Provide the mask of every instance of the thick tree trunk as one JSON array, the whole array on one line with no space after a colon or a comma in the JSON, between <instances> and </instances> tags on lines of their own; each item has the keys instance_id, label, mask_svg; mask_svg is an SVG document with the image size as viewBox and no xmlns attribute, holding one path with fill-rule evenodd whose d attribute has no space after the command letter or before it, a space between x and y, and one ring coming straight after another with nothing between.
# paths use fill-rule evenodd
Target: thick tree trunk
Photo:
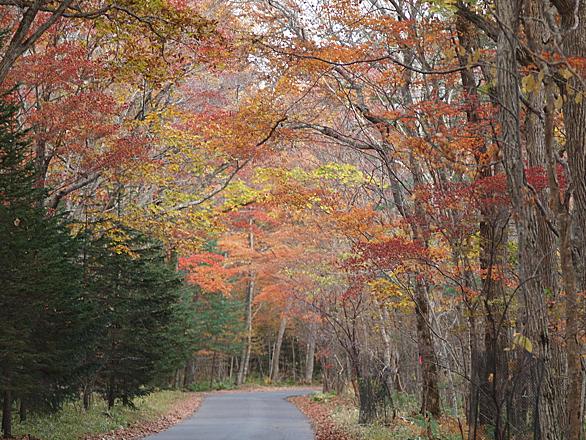
<instances>
[{"instance_id":1,"label":"thick tree trunk","mask_svg":"<svg viewBox=\"0 0 586 440\"><path fill-rule=\"evenodd\" d=\"M183 385L184 381L184 368L177 368L175 371L175 375L174 388L177 389L181 389Z\"/></svg>"},{"instance_id":2,"label":"thick tree trunk","mask_svg":"<svg viewBox=\"0 0 586 440\"><path fill-rule=\"evenodd\" d=\"M578 306L576 291L576 276L571 253L570 236L570 217L567 213L562 216L560 224L560 230L562 237L560 245L560 256L561 260L563 284L566 295L566 333L565 337L568 369L568 382L567 407L568 425L566 435L567 440L580 440L582 426L581 413L581 394L582 376L580 355L581 349L578 339L579 330L578 311Z\"/></svg>"},{"instance_id":3,"label":"thick tree trunk","mask_svg":"<svg viewBox=\"0 0 586 440\"><path fill-rule=\"evenodd\" d=\"M502 409L506 399L506 388L509 380L506 353L505 349L508 345L507 333L505 327L506 297L502 274L506 264L507 224L507 216L499 209L483 209L480 227L480 267L485 274L482 279L482 298L484 310L484 354L476 366L480 371L477 395L479 423L483 425L487 424L495 427L496 432L501 432ZM488 170L484 170L486 177L492 174Z\"/></svg>"},{"instance_id":4,"label":"thick tree trunk","mask_svg":"<svg viewBox=\"0 0 586 440\"><path fill-rule=\"evenodd\" d=\"M567 405L568 427L566 434L568 440L579 440L582 423L580 419L582 374L580 356L582 349L579 339L579 317L577 311L578 298L577 293L586 290L586 101L567 95L563 107L567 157L573 205L572 219L567 213L563 215L562 239L560 245L566 302L566 345L568 372ZM565 9L558 5L562 17L562 26L567 32L563 40L564 55L570 58L583 60L586 56L586 5L583 1L579 3L579 8L575 12L574 1L564 3ZM573 89L578 94L585 94L583 79L574 76L568 80L568 90ZM581 274L578 279L575 274Z\"/></svg>"},{"instance_id":5,"label":"thick tree trunk","mask_svg":"<svg viewBox=\"0 0 586 440\"><path fill-rule=\"evenodd\" d=\"M528 188L526 184L520 134L520 101L519 76L516 55L518 47L518 27L522 1L496 0L496 6L500 29L497 42L497 97L499 105L500 141L504 165L516 223L519 248L519 286L524 306L519 321L524 323L524 336L531 340L533 347L531 355L535 360L532 370L536 384L535 397L537 404L536 419L537 436L543 440L561 440L563 436L560 421L564 419L559 413L560 407L558 394L552 381L552 360L548 326L548 311L546 305L545 292L536 273L538 267L544 262L539 260L540 253L537 227L538 223L535 205L530 199ZM496 433L502 437L505 433Z\"/></svg>"},{"instance_id":6,"label":"thick tree trunk","mask_svg":"<svg viewBox=\"0 0 586 440\"><path fill-rule=\"evenodd\" d=\"M193 358L188 359L185 366L184 370L183 381L183 388L187 388L191 385L193 384L195 377L195 358L191 357Z\"/></svg>"},{"instance_id":7,"label":"thick tree trunk","mask_svg":"<svg viewBox=\"0 0 586 440\"><path fill-rule=\"evenodd\" d=\"M425 286L417 280L415 290L416 314L419 357L419 362L422 374L421 414L430 414L438 418L441 414L441 406L438 383L439 381L438 376L437 361L430 324L430 307Z\"/></svg>"},{"instance_id":8,"label":"thick tree trunk","mask_svg":"<svg viewBox=\"0 0 586 440\"><path fill-rule=\"evenodd\" d=\"M566 216L567 211L559 197L559 188L557 184L557 166L554 150L555 96L557 88L550 79L551 75L550 67L542 61L538 66L546 80L535 89L529 92L528 100L533 111L527 112L525 124L525 137L529 167L542 167L548 171L549 179L549 189L534 195L534 203L530 204L531 214L528 232L528 263L534 268L528 286L543 295L537 298L533 297L527 307L540 307L541 313L545 313L547 318L546 294L551 299L558 298L559 290L558 272L560 267L566 290L567 286L568 268L573 274L574 268L571 259L569 242L564 239L570 225ZM546 425L540 420L542 426L549 430L552 438L563 436L565 427L553 427L554 424L561 425L560 420L564 420L567 409L565 402L564 389L568 358L559 344L547 344L547 339L540 339L539 349L544 353L544 379L542 387L544 395L549 396L550 408L540 408L539 417L545 419ZM543 53L554 50L551 46L552 36L547 21L547 6L540 0L526 0L524 16L528 17L524 22L529 47L535 53ZM560 235L558 243L550 225L557 225ZM571 282L572 286L575 293L575 283ZM539 337L541 332L530 337ZM558 262L558 244L560 258Z\"/></svg>"},{"instance_id":9,"label":"thick tree trunk","mask_svg":"<svg viewBox=\"0 0 586 440\"><path fill-rule=\"evenodd\" d=\"M573 214L574 254L577 273L581 274L577 281L579 290L584 290L586 286L586 99L579 100L568 94L564 101L563 110L568 166L573 187L574 210ZM586 56L586 3L581 0L576 15L574 0L566 2L551 2L567 4L566 8L560 8L563 29L567 32L563 40L563 49L565 57L583 60ZM568 81L566 90L572 89L577 93L585 93L583 78L572 76ZM581 75L580 70L577 75Z\"/></svg>"}]
</instances>

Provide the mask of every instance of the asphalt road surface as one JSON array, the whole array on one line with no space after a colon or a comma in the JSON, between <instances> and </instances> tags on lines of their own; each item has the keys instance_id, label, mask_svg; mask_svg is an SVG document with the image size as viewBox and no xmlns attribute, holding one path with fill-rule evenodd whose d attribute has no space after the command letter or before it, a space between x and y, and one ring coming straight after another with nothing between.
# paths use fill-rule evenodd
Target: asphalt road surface
<instances>
[{"instance_id":1,"label":"asphalt road surface","mask_svg":"<svg viewBox=\"0 0 586 440\"><path fill-rule=\"evenodd\" d=\"M198 411L191 417L165 431L155 435L147 437L142 440L313 440L314 436L308 421L300 411L285 399L290 396L309 394L311 390L286 390L282 391L217 393L206 397Z\"/></svg>"}]
</instances>

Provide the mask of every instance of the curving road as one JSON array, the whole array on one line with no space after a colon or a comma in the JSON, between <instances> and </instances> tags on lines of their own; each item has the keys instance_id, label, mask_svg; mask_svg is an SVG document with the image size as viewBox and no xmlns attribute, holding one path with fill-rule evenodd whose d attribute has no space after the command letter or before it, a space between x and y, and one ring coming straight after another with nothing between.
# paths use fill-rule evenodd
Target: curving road
<instances>
[{"instance_id":1,"label":"curving road","mask_svg":"<svg viewBox=\"0 0 586 440\"><path fill-rule=\"evenodd\" d=\"M286 400L288 396L309 394L312 390L285 390L283 391L219 393L206 397L199 410L190 418L161 433L144 438L143 440L314 440L314 435L307 419L299 412L297 408Z\"/></svg>"}]
</instances>

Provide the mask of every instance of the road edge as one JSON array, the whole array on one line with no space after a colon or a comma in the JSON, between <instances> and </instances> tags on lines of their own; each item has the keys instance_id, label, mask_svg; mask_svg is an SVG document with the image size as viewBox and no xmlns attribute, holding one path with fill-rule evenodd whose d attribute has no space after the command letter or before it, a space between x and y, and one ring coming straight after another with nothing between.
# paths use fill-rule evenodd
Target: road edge
<instances>
[{"instance_id":1,"label":"road edge","mask_svg":"<svg viewBox=\"0 0 586 440\"><path fill-rule=\"evenodd\" d=\"M207 393L192 392L186 393L186 397L173 404L167 413L152 420L148 421L140 421L129 426L105 433L91 434L82 437L83 440L138 440L150 435L156 434L166 430L191 416L197 412Z\"/></svg>"},{"instance_id":2,"label":"road edge","mask_svg":"<svg viewBox=\"0 0 586 440\"><path fill-rule=\"evenodd\" d=\"M311 396L293 396L286 399L297 407L300 412L308 419L314 432L314 436L316 440L356 440L335 423L332 418L332 408L326 405L313 401Z\"/></svg>"}]
</instances>

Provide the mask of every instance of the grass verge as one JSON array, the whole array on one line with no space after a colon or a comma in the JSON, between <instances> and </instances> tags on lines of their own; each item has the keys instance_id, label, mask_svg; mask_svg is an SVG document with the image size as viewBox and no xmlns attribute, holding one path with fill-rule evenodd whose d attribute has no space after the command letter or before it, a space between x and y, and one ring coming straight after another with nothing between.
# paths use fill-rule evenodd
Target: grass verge
<instances>
[{"instance_id":1,"label":"grass verge","mask_svg":"<svg viewBox=\"0 0 586 440\"><path fill-rule=\"evenodd\" d=\"M17 437L29 435L31 439L50 440L77 440L91 437L96 434L112 433L105 438L111 439L122 438L137 438L144 434L155 432L160 428L164 429L182 418L175 415L167 417L177 406L181 406L184 401L202 399L198 396L194 398L194 394L177 391L159 391L135 400L136 409L117 405L109 412L105 402L98 398L90 410L84 411L80 402L68 402L59 413L47 415L30 415L26 421L22 423L14 421L13 432ZM114 431L121 433L119 437ZM195 401L192 409L196 408ZM191 408L186 408L187 413Z\"/></svg>"}]
</instances>

